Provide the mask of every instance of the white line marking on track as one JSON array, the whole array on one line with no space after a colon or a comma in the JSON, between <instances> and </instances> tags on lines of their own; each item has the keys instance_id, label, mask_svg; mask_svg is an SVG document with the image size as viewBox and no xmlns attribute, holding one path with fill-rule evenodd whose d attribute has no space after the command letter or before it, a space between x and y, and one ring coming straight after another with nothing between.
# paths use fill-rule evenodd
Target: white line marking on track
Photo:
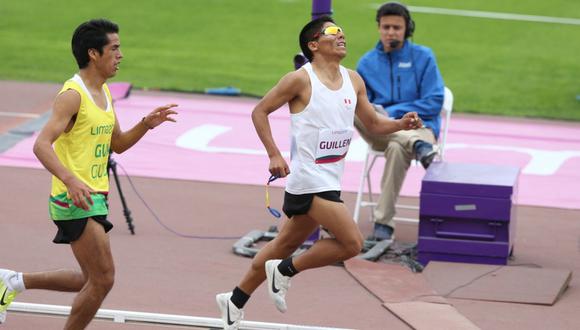
<instances>
[{"instance_id":1,"label":"white line marking on track","mask_svg":"<svg viewBox=\"0 0 580 330\"><path fill-rule=\"evenodd\" d=\"M31 118L37 118L41 116L41 114L30 113L10 112L0 111L0 116L9 117Z\"/></svg>"},{"instance_id":2,"label":"white line marking on track","mask_svg":"<svg viewBox=\"0 0 580 330\"><path fill-rule=\"evenodd\" d=\"M469 10L465 10L442 8L431 7L413 6L409 6L410 11L414 13L419 13L436 14L458 16L469 17L486 18L508 20L548 23L574 25L580 25L580 18L573 18L553 17L545 16L527 15L510 13L492 12ZM372 6L378 8L378 3Z\"/></svg>"}]
</instances>

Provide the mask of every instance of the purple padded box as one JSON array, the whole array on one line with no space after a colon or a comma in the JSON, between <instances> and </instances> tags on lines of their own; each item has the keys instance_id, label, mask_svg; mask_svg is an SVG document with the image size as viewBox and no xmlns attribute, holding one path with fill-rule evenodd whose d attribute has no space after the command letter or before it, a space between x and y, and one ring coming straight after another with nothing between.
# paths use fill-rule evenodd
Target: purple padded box
<instances>
[{"instance_id":1,"label":"purple padded box","mask_svg":"<svg viewBox=\"0 0 580 330\"><path fill-rule=\"evenodd\" d=\"M517 191L519 168L509 166L437 162L430 165L422 182L420 201L420 215L418 247L418 261L425 266L430 260L473 263L496 264L505 265L512 250L515 234L514 202Z\"/></svg>"}]
</instances>

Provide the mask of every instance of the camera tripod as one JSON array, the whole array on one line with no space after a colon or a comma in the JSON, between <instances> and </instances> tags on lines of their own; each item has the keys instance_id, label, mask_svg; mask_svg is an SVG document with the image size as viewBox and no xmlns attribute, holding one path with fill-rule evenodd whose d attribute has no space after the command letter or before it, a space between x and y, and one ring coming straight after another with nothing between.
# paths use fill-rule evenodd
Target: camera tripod
<instances>
[{"instance_id":1,"label":"camera tripod","mask_svg":"<svg viewBox=\"0 0 580 330\"><path fill-rule=\"evenodd\" d=\"M109 175L112 171L114 180L116 184L117 188L119 194L123 209L123 213L130 232L133 236L135 234L133 220L131 216L131 212L128 207L122 190L117 172L117 164L113 158L109 156L108 165L108 169Z\"/></svg>"}]
</instances>

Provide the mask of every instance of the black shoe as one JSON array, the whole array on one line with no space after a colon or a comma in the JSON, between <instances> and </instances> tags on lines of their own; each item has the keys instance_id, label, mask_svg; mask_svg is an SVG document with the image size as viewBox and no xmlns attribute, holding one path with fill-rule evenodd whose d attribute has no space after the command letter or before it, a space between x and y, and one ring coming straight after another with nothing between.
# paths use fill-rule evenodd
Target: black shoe
<instances>
[{"instance_id":1,"label":"black shoe","mask_svg":"<svg viewBox=\"0 0 580 330\"><path fill-rule=\"evenodd\" d=\"M417 161L418 159L423 166L426 170L433 161L437 153L434 149L432 144L426 142L421 140L415 142L414 147Z\"/></svg>"}]
</instances>

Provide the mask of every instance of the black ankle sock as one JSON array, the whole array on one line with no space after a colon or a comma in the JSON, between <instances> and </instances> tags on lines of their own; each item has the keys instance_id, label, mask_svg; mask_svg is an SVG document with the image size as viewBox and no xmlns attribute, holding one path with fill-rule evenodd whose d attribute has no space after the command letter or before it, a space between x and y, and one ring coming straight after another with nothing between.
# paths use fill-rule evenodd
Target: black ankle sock
<instances>
[{"instance_id":1,"label":"black ankle sock","mask_svg":"<svg viewBox=\"0 0 580 330\"><path fill-rule=\"evenodd\" d=\"M292 258L289 258L282 260L280 264L278 265L278 269L282 275L291 277L297 274L298 272L294 266L292 262Z\"/></svg>"},{"instance_id":2,"label":"black ankle sock","mask_svg":"<svg viewBox=\"0 0 580 330\"><path fill-rule=\"evenodd\" d=\"M244 292L238 287L237 287L233 290L232 294L231 299L232 302L237 308L242 309L249 299L251 295L249 295Z\"/></svg>"}]
</instances>

